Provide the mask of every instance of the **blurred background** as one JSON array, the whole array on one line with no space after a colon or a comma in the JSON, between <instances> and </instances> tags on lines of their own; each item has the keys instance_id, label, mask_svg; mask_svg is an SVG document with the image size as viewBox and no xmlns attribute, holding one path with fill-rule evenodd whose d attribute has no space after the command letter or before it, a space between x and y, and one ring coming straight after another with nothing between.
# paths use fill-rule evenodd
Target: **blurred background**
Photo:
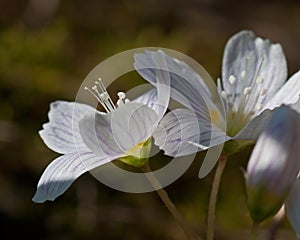
<instances>
[{"instance_id":1,"label":"blurred background","mask_svg":"<svg viewBox=\"0 0 300 240\"><path fill-rule=\"evenodd\" d=\"M205 67L214 79L220 76L223 48L228 38L233 34L243 29L250 29L260 36L282 44L288 61L290 75L300 68L300 1L255 1L243 2L236 0L104 0L69 1L49 0L0 0L0 157L0 239L18 239L22 238L56 240L83 239L183 239L183 234L158 198L155 193L139 194L130 194L116 191L105 186L97 181L89 174L85 174L74 183L69 190L55 201L42 204L33 203L31 199L35 191L37 183L45 167L58 155L47 148L38 136L42 124L48 121L47 114L50 102L60 99L73 101L80 85L85 77L98 63L115 54L132 48L149 46L170 48L189 55ZM222 183L217 211L216 239L245 239L252 224L247 212L244 193L244 184L241 167L245 167L251 148L233 156L226 167ZM191 167L182 177L167 188L170 196L193 228L203 236L205 232L206 213L213 172L204 179L198 179L197 174L204 154L200 153ZM285 219L277 239L295 239L294 233ZM126 90L126 80L110 91ZM263 229L267 230L271 222L263 224ZM265 239L265 231L260 231L261 239Z\"/></svg>"}]
</instances>

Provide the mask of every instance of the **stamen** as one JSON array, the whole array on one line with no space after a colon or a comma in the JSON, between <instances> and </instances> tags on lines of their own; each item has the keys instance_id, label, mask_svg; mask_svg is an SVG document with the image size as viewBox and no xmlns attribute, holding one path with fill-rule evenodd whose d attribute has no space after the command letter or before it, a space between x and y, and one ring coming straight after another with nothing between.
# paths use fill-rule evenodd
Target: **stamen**
<instances>
[{"instance_id":1,"label":"stamen","mask_svg":"<svg viewBox=\"0 0 300 240\"><path fill-rule=\"evenodd\" d=\"M234 85L236 82L236 77L234 75L230 75L229 80L228 80L231 85Z\"/></svg>"},{"instance_id":2,"label":"stamen","mask_svg":"<svg viewBox=\"0 0 300 240\"><path fill-rule=\"evenodd\" d=\"M86 87L84 89L89 91L97 100L104 108L107 111L105 112L110 112L115 110L116 108L107 91L100 77L98 80L99 81L95 81L95 85L92 88L92 90Z\"/></svg>"},{"instance_id":3,"label":"stamen","mask_svg":"<svg viewBox=\"0 0 300 240\"><path fill-rule=\"evenodd\" d=\"M264 60L264 56L262 56L260 61L259 65L255 74L254 80L258 80L257 79L259 76L260 71L262 67Z\"/></svg>"},{"instance_id":4,"label":"stamen","mask_svg":"<svg viewBox=\"0 0 300 240\"><path fill-rule=\"evenodd\" d=\"M223 90L221 93L221 97L225 100L227 99L227 93Z\"/></svg>"},{"instance_id":5,"label":"stamen","mask_svg":"<svg viewBox=\"0 0 300 240\"><path fill-rule=\"evenodd\" d=\"M123 92L118 92L117 94L119 98L117 102L118 107L119 106L129 102L129 99L126 99L126 94Z\"/></svg>"},{"instance_id":6,"label":"stamen","mask_svg":"<svg viewBox=\"0 0 300 240\"><path fill-rule=\"evenodd\" d=\"M242 80L245 80L246 76L246 71L244 69L241 73L241 76Z\"/></svg>"},{"instance_id":7,"label":"stamen","mask_svg":"<svg viewBox=\"0 0 300 240\"><path fill-rule=\"evenodd\" d=\"M84 90L86 90L96 98L98 102L99 101L100 102L101 101L95 93L87 87L84 87Z\"/></svg>"},{"instance_id":8,"label":"stamen","mask_svg":"<svg viewBox=\"0 0 300 240\"><path fill-rule=\"evenodd\" d=\"M260 76L259 75L256 79L256 83L259 84L263 83L264 79Z\"/></svg>"},{"instance_id":9,"label":"stamen","mask_svg":"<svg viewBox=\"0 0 300 240\"><path fill-rule=\"evenodd\" d=\"M245 96L247 96L251 94L252 88L250 87L246 87L243 92Z\"/></svg>"},{"instance_id":10,"label":"stamen","mask_svg":"<svg viewBox=\"0 0 300 240\"><path fill-rule=\"evenodd\" d=\"M257 107L257 109L258 111L262 110L263 106L262 104L258 104Z\"/></svg>"},{"instance_id":11,"label":"stamen","mask_svg":"<svg viewBox=\"0 0 300 240\"><path fill-rule=\"evenodd\" d=\"M267 90L268 89L262 89L260 93L261 96L264 96L266 94Z\"/></svg>"},{"instance_id":12,"label":"stamen","mask_svg":"<svg viewBox=\"0 0 300 240\"><path fill-rule=\"evenodd\" d=\"M125 99L126 96L124 92L118 92L117 95L119 98L120 99Z\"/></svg>"}]
</instances>

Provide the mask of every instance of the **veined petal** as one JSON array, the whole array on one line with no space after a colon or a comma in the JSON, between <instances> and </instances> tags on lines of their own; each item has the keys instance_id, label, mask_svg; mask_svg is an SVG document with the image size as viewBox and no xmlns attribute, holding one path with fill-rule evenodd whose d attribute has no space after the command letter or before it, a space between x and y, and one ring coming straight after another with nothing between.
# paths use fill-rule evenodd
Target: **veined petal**
<instances>
[{"instance_id":1,"label":"veined petal","mask_svg":"<svg viewBox=\"0 0 300 240\"><path fill-rule=\"evenodd\" d=\"M50 110L48 114L49 122L43 125L43 130L39 131L40 136L48 147L54 151L63 154L74 153L72 152L88 150L86 146L83 142L80 135L78 124L79 120L89 113L95 112L95 109L87 105L74 102L57 101L50 104Z\"/></svg>"},{"instance_id":2,"label":"veined petal","mask_svg":"<svg viewBox=\"0 0 300 240\"><path fill-rule=\"evenodd\" d=\"M131 101L132 102L141 103L147 106L152 109L157 113L158 113L159 109L158 110L159 106L158 107L156 103L157 103L157 90L155 87L144 94L141 95L137 98Z\"/></svg>"},{"instance_id":3,"label":"veined petal","mask_svg":"<svg viewBox=\"0 0 300 240\"><path fill-rule=\"evenodd\" d=\"M171 97L182 104L198 113L203 116L204 115L209 116L209 114L206 110L208 105L209 108L217 108L212 100L212 96L206 84L202 78L191 68L185 63L177 59L171 57L161 51L164 56L166 60L167 66L167 71L169 72L171 91ZM150 51L146 51L142 54L135 54L135 61L134 65L139 74L146 80L156 86L156 73L155 75L156 63L154 58L153 60L153 55L157 53Z\"/></svg>"},{"instance_id":4,"label":"veined petal","mask_svg":"<svg viewBox=\"0 0 300 240\"><path fill-rule=\"evenodd\" d=\"M80 132L84 142L89 148L92 151L97 155L101 156L105 155L109 156L113 155L124 154L133 147L151 137L153 132L156 127L157 117L156 113L150 108L142 104L130 102L120 106L114 111L107 114L95 113L97 114L90 114L84 117L79 123Z\"/></svg>"},{"instance_id":5,"label":"veined petal","mask_svg":"<svg viewBox=\"0 0 300 240\"><path fill-rule=\"evenodd\" d=\"M283 203L290 189L298 174L300 167L299 155L300 153L300 115L290 108L291 107L283 106L275 110L270 121L265 130L259 138L250 158L247 168L247 181L248 204L252 218L256 221L262 221L277 212Z\"/></svg>"},{"instance_id":6,"label":"veined petal","mask_svg":"<svg viewBox=\"0 0 300 240\"><path fill-rule=\"evenodd\" d=\"M292 189L291 190L287 199L285 206L286 213L290 223L297 234L300 235L300 179L298 178L295 182Z\"/></svg>"},{"instance_id":7,"label":"veined petal","mask_svg":"<svg viewBox=\"0 0 300 240\"><path fill-rule=\"evenodd\" d=\"M279 90L273 97L270 101L268 101L264 108L267 109L273 109L283 104L289 105L290 104L297 103L295 102L299 99L300 91L300 71L299 71L293 75Z\"/></svg>"},{"instance_id":8,"label":"veined petal","mask_svg":"<svg viewBox=\"0 0 300 240\"><path fill-rule=\"evenodd\" d=\"M149 77L146 76L150 73L152 84L157 88L157 100L154 105L154 109L156 112L160 121L167 109L171 92L170 85L170 75L169 66L167 65L167 61L166 56L163 51L159 50L160 51L152 52L146 51L146 54L135 54L134 58L136 59L134 64L135 68L144 78L149 81ZM141 73L146 73L142 75Z\"/></svg>"},{"instance_id":9,"label":"veined petal","mask_svg":"<svg viewBox=\"0 0 300 240\"><path fill-rule=\"evenodd\" d=\"M68 187L82 174L97 167L115 159L121 156L102 157L97 156L91 152L79 153L75 152L75 153L64 155L57 158L48 165L39 181L36 192L32 200L38 203L42 203L48 200L52 201L65 192Z\"/></svg>"},{"instance_id":10,"label":"veined petal","mask_svg":"<svg viewBox=\"0 0 300 240\"><path fill-rule=\"evenodd\" d=\"M214 146L224 142L228 140L225 132L222 131L217 128L213 127L211 123L205 119L201 118L192 111L188 109L176 109L166 115L161 121L159 126L157 130L153 136L155 140L155 144L159 146L164 151L166 155L173 156L183 156L198 152L199 151L205 150L212 146Z\"/></svg>"},{"instance_id":11,"label":"veined petal","mask_svg":"<svg viewBox=\"0 0 300 240\"><path fill-rule=\"evenodd\" d=\"M225 47L222 68L222 76L223 86L227 94L230 96L234 93L234 100L232 101L236 106L239 102L239 100L246 87L251 87L251 93L247 102L246 107L249 110L253 110L257 103L263 105L269 101L286 80L287 76L287 63L282 49L279 44L271 44L269 40L264 40L255 36L253 32L249 31L241 31L229 39ZM235 81L230 81L230 76L234 76ZM266 93L261 94L262 90Z\"/></svg>"},{"instance_id":12,"label":"veined petal","mask_svg":"<svg viewBox=\"0 0 300 240\"><path fill-rule=\"evenodd\" d=\"M272 113L270 110L266 110L249 122L234 138L236 140L256 140L266 127L270 120Z\"/></svg>"}]
</instances>

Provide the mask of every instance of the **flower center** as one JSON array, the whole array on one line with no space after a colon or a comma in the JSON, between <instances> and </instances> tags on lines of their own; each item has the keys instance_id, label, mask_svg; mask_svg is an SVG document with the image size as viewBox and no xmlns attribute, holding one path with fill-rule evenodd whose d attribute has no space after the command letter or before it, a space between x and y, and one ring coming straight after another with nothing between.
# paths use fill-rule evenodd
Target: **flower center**
<instances>
[{"instance_id":1,"label":"flower center","mask_svg":"<svg viewBox=\"0 0 300 240\"><path fill-rule=\"evenodd\" d=\"M151 145L151 138L150 138L145 141L139 143L127 151L126 152L127 155L123 157L119 158L119 160L123 162L132 166L139 167L141 167L145 165L148 161L150 155Z\"/></svg>"},{"instance_id":2,"label":"flower center","mask_svg":"<svg viewBox=\"0 0 300 240\"><path fill-rule=\"evenodd\" d=\"M90 92L97 100L103 107L106 111L108 113L113 111L117 109L106 89L100 77L98 80L99 81L95 81L95 85L90 89L87 87L83 88L86 90ZM127 99L125 93L123 92L118 92L117 94L119 98L117 101L117 107L118 107L130 101Z\"/></svg>"},{"instance_id":3,"label":"flower center","mask_svg":"<svg viewBox=\"0 0 300 240\"><path fill-rule=\"evenodd\" d=\"M250 58L246 57L245 69L240 72L240 76L231 75L227 80L230 85L230 93L226 92L225 90L221 91L221 96L225 104L227 111L227 131L228 135L233 136L237 134L257 113L261 111L263 107L262 102L267 91L267 89L263 88L262 84L264 80L260 75L261 68L263 63L263 57L261 58L257 69L253 75L251 75L251 71L249 71L248 67Z\"/></svg>"}]
</instances>

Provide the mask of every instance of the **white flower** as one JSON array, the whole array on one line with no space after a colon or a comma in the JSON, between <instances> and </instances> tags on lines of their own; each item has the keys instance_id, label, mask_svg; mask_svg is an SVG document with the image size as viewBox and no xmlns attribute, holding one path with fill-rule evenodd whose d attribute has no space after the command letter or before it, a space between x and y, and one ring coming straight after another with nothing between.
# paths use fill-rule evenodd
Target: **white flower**
<instances>
[{"instance_id":1,"label":"white flower","mask_svg":"<svg viewBox=\"0 0 300 240\"><path fill-rule=\"evenodd\" d=\"M144 165L145 161L143 158L148 158L150 139L167 109L170 93L168 72L164 71L165 63L164 57L160 51L152 56L158 64L155 67L156 71L155 75L156 87L133 101L129 101L126 97L124 93L118 93L119 99L116 107L114 104L101 81L97 81L90 91L97 99L107 112L103 113L87 105L74 102L70 102L58 101L51 104L49 114L49 122L43 125L43 129L39 132L41 137L47 146L54 151L64 155L57 158L49 164L39 181L33 201L41 203L47 200L53 200L64 192L80 175L97 167L116 159L121 159L127 163L136 166Z\"/></svg>"},{"instance_id":2,"label":"white flower","mask_svg":"<svg viewBox=\"0 0 300 240\"><path fill-rule=\"evenodd\" d=\"M178 117L172 113L167 115L160 123L160 127L167 129L170 121L175 125L183 125L193 127L198 126L199 131L189 135L181 131L180 126L172 130L186 136L186 141L199 147L198 152L232 139L241 142L242 140L255 141L261 132L271 115L271 111L282 104L291 104L296 102L300 93L300 72L295 73L285 84L287 77L287 66L284 54L279 44L271 44L269 40L264 40L255 36L251 31L242 31L230 38L225 48L222 69L222 80L218 80L217 94L222 103L220 107L216 102L213 94L203 79L193 69L183 62L166 55L167 63L171 73L171 97L186 106L189 109L181 109ZM142 54L135 54L135 65L139 72L145 79L154 84L155 75L153 69L155 63L151 57L155 53L149 51ZM155 140L167 154L174 155L179 153L169 142L176 141L176 137L165 130L165 134L157 134ZM205 176L215 164L210 157L209 162L203 163L199 176ZM200 136L197 143L192 137L197 134ZM196 113L197 117L189 118L190 112Z\"/></svg>"},{"instance_id":3,"label":"white flower","mask_svg":"<svg viewBox=\"0 0 300 240\"><path fill-rule=\"evenodd\" d=\"M285 201L292 187L295 182L300 169L300 163L299 159L300 153L300 114L293 110L287 106L283 106L276 109L272 115L269 123L266 128L260 136L252 153L247 168L246 178L247 194L247 198L248 206L251 216L255 222L260 222L271 216L275 215ZM299 203L291 200L296 197L291 196L287 206L289 215L295 216L295 212L290 210L296 205L299 209ZM298 231L300 226L298 220ZM299 191L293 192L296 193L299 195Z\"/></svg>"}]
</instances>

